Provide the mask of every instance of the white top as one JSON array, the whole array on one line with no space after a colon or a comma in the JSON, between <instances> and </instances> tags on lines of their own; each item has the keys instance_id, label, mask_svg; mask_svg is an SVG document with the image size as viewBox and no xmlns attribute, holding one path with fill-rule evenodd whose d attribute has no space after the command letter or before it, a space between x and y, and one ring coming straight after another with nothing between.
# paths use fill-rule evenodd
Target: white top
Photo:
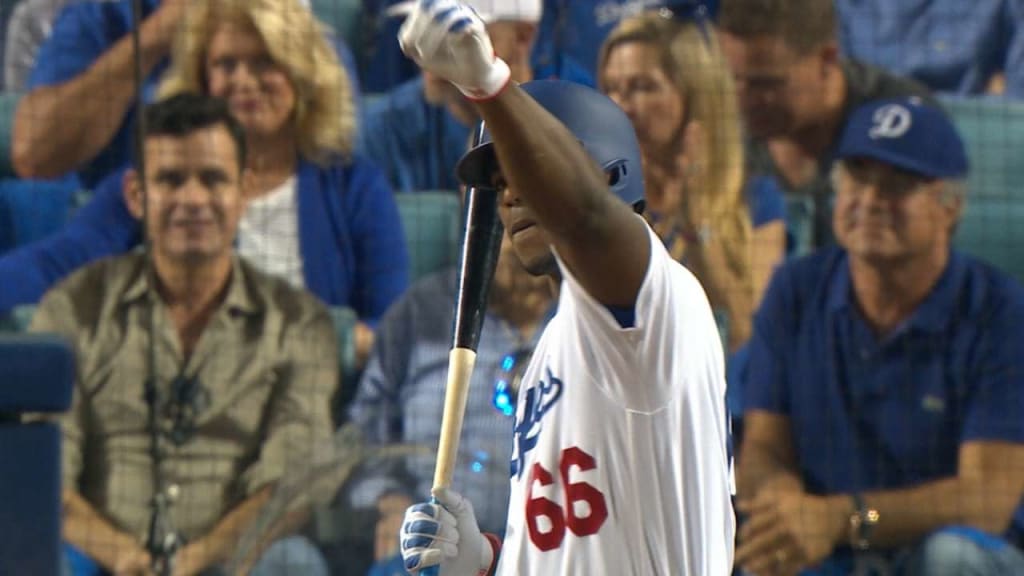
<instances>
[{"instance_id":1,"label":"white top","mask_svg":"<svg viewBox=\"0 0 1024 576\"><path fill-rule=\"evenodd\" d=\"M652 230L650 264L635 304L635 327L622 329L605 306L590 297L561 262L563 278L558 311L546 328L524 375L517 402L509 517L498 569L498 575L553 576L572 574L630 576L728 576L733 564L735 524L731 501L733 478L729 454L723 354L714 319L702 287L689 271L671 259Z\"/></svg>"},{"instance_id":2,"label":"white top","mask_svg":"<svg viewBox=\"0 0 1024 576\"><path fill-rule=\"evenodd\" d=\"M299 244L297 197L297 179L293 176L278 187L262 197L250 201L240 222L237 238L237 252L263 272L281 277L295 287L304 288L303 262Z\"/></svg>"}]
</instances>

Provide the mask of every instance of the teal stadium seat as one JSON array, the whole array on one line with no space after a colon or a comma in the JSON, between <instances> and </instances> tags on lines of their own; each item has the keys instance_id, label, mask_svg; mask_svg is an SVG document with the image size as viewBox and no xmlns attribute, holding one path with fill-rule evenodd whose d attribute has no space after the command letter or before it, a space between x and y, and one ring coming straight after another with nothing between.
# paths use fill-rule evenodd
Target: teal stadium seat
<instances>
[{"instance_id":1,"label":"teal stadium seat","mask_svg":"<svg viewBox=\"0 0 1024 576\"><path fill-rule=\"evenodd\" d=\"M1024 191L1020 188L1024 180L1024 163L1020 160L1024 147L1024 103L983 97L979 98L945 98L942 103L947 106L965 142L970 162L969 186L971 198L986 197L1005 198L1011 196L1024 197Z\"/></svg>"},{"instance_id":2,"label":"teal stadium seat","mask_svg":"<svg viewBox=\"0 0 1024 576\"><path fill-rule=\"evenodd\" d=\"M11 150L13 119L15 110L21 95L20 93L16 93L4 91L0 93L0 178L8 178L14 176L13 167L11 163Z\"/></svg>"},{"instance_id":3,"label":"teal stadium seat","mask_svg":"<svg viewBox=\"0 0 1024 576\"><path fill-rule=\"evenodd\" d=\"M312 0L311 5L313 11L320 21L328 26L346 42L354 52L361 44L362 40L360 33L362 14L362 2L358 0Z\"/></svg>"},{"instance_id":4,"label":"teal stadium seat","mask_svg":"<svg viewBox=\"0 0 1024 576\"><path fill-rule=\"evenodd\" d=\"M461 229L461 202L458 194L453 191L424 191L395 195L405 234L410 258L410 280L414 281L440 269L457 264L459 252L459 236Z\"/></svg>"},{"instance_id":5,"label":"teal stadium seat","mask_svg":"<svg viewBox=\"0 0 1024 576\"><path fill-rule=\"evenodd\" d=\"M814 203L811 197L790 196L785 199L786 210L787 242L786 252L789 257L797 257L806 255L813 251L814 227Z\"/></svg>"},{"instance_id":6,"label":"teal stadium seat","mask_svg":"<svg viewBox=\"0 0 1024 576\"><path fill-rule=\"evenodd\" d=\"M990 98L948 98L944 101L965 141L970 161L969 189L966 208L954 240L956 246L1001 268L1024 282L1024 261L1019 252L1024 245L1024 163L1024 103Z\"/></svg>"},{"instance_id":7,"label":"teal stadium seat","mask_svg":"<svg viewBox=\"0 0 1024 576\"><path fill-rule=\"evenodd\" d=\"M1024 283L1024 212L1024 190L1014 197L1000 198L992 198L984 196L969 197L954 240L956 247L980 258L1011 274L1020 282Z\"/></svg>"}]
</instances>

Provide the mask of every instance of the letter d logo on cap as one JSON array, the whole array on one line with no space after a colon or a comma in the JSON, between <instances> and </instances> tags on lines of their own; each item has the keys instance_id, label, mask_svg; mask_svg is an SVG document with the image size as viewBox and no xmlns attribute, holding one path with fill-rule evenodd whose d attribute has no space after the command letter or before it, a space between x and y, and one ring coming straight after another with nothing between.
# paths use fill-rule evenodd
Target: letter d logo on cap
<instances>
[{"instance_id":1,"label":"letter d logo on cap","mask_svg":"<svg viewBox=\"0 0 1024 576\"><path fill-rule=\"evenodd\" d=\"M886 138L898 138L905 134L911 126L912 122L910 111L904 106L897 104L891 104L878 109L873 116L873 125L869 131L869 137L873 139Z\"/></svg>"}]
</instances>

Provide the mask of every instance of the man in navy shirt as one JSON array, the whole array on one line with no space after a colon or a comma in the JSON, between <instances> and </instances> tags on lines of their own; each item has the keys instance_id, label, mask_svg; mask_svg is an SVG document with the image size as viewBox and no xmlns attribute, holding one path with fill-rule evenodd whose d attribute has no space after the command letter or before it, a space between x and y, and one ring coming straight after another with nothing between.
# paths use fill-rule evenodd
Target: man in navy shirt
<instances>
[{"instance_id":1,"label":"man in navy shirt","mask_svg":"<svg viewBox=\"0 0 1024 576\"><path fill-rule=\"evenodd\" d=\"M949 247L962 207L967 163L962 142L945 114L913 97L869 102L853 113L842 135L832 176L837 193L832 222L838 244L788 264L777 272L755 319L745 403L745 436L738 467L739 509L746 521L739 534L736 564L758 575L793 574L808 568L812 574L1024 574L1022 543L1024 476L1024 289L1006 275Z\"/></svg>"}]
</instances>

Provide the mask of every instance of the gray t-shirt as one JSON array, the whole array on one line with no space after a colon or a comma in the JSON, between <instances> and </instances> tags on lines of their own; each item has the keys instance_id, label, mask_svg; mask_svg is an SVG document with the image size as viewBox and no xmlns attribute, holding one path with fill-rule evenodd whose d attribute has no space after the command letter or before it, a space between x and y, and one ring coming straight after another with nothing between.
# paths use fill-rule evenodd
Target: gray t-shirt
<instances>
[{"instance_id":1,"label":"gray t-shirt","mask_svg":"<svg viewBox=\"0 0 1024 576\"><path fill-rule=\"evenodd\" d=\"M777 180L787 199L787 219L792 226L793 220L801 218L800 210L814 225L802 236L791 228L789 232L798 254L833 242L831 226L831 200L833 193L829 176L834 161L835 149L847 118L860 106L872 100L910 96L920 96L925 102L937 106L941 106L925 86L911 79L893 75L880 68L852 60L845 60L841 65L847 84L847 92L842 114L843 119L834 138L832 148L818 160L818 169L813 179L798 187L790 187L781 176L765 141L751 139L747 143L747 169L750 177L769 176Z\"/></svg>"},{"instance_id":2,"label":"gray t-shirt","mask_svg":"<svg viewBox=\"0 0 1024 576\"><path fill-rule=\"evenodd\" d=\"M15 8L7 25L6 46L4 52L4 89L11 91L22 91L26 88L29 76L35 64L36 56L40 47L50 35L53 23L60 11L73 0L24 0Z\"/></svg>"}]
</instances>

